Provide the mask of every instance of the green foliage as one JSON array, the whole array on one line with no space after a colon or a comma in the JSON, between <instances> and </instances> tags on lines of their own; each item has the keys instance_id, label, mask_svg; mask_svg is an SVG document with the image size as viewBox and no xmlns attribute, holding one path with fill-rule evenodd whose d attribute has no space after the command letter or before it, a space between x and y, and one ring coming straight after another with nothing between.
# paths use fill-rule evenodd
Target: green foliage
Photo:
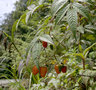
<instances>
[{"instance_id":1,"label":"green foliage","mask_svg":"<svg viewBox=\"0 0 96 90\"><path fill-rule=\"evenodd\" d=\"M76 11L77 9L77 13L78 12L82 15L90 20L90 17L88 7L84 7L84 6L78 3L74 3L73 6L75 9Z\"/></svg>"},{"instance_id":2,"label":"green foliage","mask_svg":"<svg viewBox=\"0 0 96 90\"><path fill-rule=\"evenodd\" d=\"M39 38L41 41L45 41L51 44L54 44L53 41L49 35L45 34L45 35L39 37Z\"/></svg>"},{"instance_id":3,"label":"green foliage","mask_svg":"<svg viewBox=\"0 0 96 90\"><path fill-rule=\"evenodd\" d=\"M32 53L32 57L38 69L39 69L39 61L41 49L41 44L37 43L35 43L34 47L33 45Z\"/></svg>"},{"instance_id":4,"label":"green foliage","mask_svg":"<svg viewBox=\"0 0 96 90\"><path fill-rule=\"evenodd\" d=\"M67 15L67 21L69 25L71 30L72 30L74 37L76 38L77 25L78 24L77 21L78 20L77 13L75 10L76 9L69 9Z\"/></svg>"},{"instance_id":5,"label":"green foliage","mask_svg":"<svg viewBox=\"0 0 96 90\"><path fill-rule=\"evenodd\" d=\"M96 16L95 3L94 5L95 1L91 1L87 0L87 1L65 0L28 0L26 4L25 1L24 1L16 3L16 10L9 16L14 16L14 20L9 18L6 25L2 25L2 29L5 28L4 32L3 30L4 36L8 36L8 43L12 41L11 54L4 50L4 48L0 48L1 56L0 54L1 61L6 66L0 65L4 69L8 69L5 71L3 70L5 78L6 77L11 76L11 78L20 79L20 81L13 83L13 87L18 90L19 89L23 89L25 90L25 88L35 90L40 90L45 89L47 90L52 89L57 90L62 89L79 90L92 88L94 90L96 84L95 80L96 78L95 71L93 71L95 66L95 53L96 47L95 49L96 41L96 32L95 30L96 18L93 18ZM45 77L46 78L41 78L40 75L40 70L39 72L36 76L32 74L32 68L35 64L39 70L40 65L41 66L47 66L48 71ZM54 72L54 67L57 63L57 65L61 65L67 66L67 72L65 73L61 73L57 75L55 71ZM6 64L5 63L9 62L10 58L11 58L12 69L10 71L8 68ZM10 29L4 26L11 26L8 24L9 20L13 26L11 30L11 35L9 30L7 29ZM26 88L22 83L24 83L23 79L28 79L28 84ZM47 48L43 48L42 43L42 41L46 41L48 45L47 44ZM24 3L25 7L19 7ZM3 62L2 58L6 58L5 62ZM16 16L16 12L18 12L17 18ZM19 74L15 72L17 72L18 69Z\"/></svg>"}]
</instances>

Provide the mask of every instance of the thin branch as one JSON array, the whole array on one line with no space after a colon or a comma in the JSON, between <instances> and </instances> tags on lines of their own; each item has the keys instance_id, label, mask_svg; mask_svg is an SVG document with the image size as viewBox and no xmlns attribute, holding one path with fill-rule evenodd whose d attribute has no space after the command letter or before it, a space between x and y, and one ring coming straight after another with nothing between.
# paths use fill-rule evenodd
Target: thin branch
<instances>
[{"instance_id":1,"label":"thin branch","mask_svg":"<svg viewBox=\"0 0 96 90\"><path fill-rule=\"evenodd\" d=\"M65 49L65 47L53 34L53 36L56 40L56 41L60 43L58 44L61 44Z\"/></svg>"},{"instance_id":2,"label":"thin branch","mask_svg":"<svg viewBox=\"0 0 96 90\"><path fill-rule=\"evenodd\" d=\"M14 43L12 41L12 43L19 54L19 55L23 60L22 56L20 52Z\"/></svg>"}]
</instances>

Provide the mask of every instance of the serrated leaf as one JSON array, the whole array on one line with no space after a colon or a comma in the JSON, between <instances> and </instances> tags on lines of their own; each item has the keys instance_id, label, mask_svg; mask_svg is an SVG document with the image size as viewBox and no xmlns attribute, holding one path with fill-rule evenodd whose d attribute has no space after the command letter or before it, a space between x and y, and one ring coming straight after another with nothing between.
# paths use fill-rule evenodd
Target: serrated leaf
<instances>
[{"instance_id":1,"label":"serrated leaf","mask_svg":"<svg viewBox=\"0 0 96 90\"><path fill-rule=\"evenodd\" d=\"M31 5L27 8L31 11L28 13L28 16L26 20L28 19L30 14L31 14L31 17L33 13L40 8L41 8L45 5L50 5L48 4L42 4L37 6L33 4Z\"/></svg>"},{"instance_id":2,"label":"serrated leaf","mask_svg":"<svg viewBox=\"0 0 96 90\"><path fill-rule=\"evenodd\" d=\"M52 6L52 12L53 16L66 4L68 0L54 0Z\"/></svg>"},{"instance_id":3,"label":"serrated leaf","mask_svg":"<svg viewBox=\"0 0 96 90\"><path fill-rule=\"evenodd\" d=\"M86 25L85 28L87 29L91 29L96 30L96 26L90 25Z\"/></svg>"},{"instance_id":4,"label":"serrated leaf","mask_svg":"<svg viewBox=\"0 0 96 90\"><path fill-rule=\"evenodd\" d=\"M84 30L89 33L94 34L94 31L86 29Z\"/></svg>"},{"instance_id":5,"label":"serrated leaf","mask_svg":"<svg viewBox=\"0 0 96 90\"><path fill-rule=\"evenodd\" d=\"M33 39L28 47L26 51L26 56L25 56L27 59L28 54L35 44L37 42L38 38L39 37L37 37Z\"/></svg>"},{"instance_id":6,"label":"serrated leaf","mask_svg":"<svg viewBox=\"0 0 96 90\"><path fill-rule=\"evenodd\" d=\"M78 3L74 3L73 6L77 12L78 12L85 17L89 19L90 19L88 8L87 8L82 5Z\"/></svg>"},{"instance_id":7,"label":"serrated leaf","mask_svg":"<svg viewBox=\"0 0 96 90\"><path fill-rule=\"evenodd\" d=\"M40 54L41 50L41 44L39 43L35 43L35 44L32 49L32 57L35 61L35 59L39 59Z\"/></svg>"},{"instance_id":8,"label":"serrated leaf","mask_svg":"<svg viewBox=\"0 0 96 90\"><path fill-rule=\"evenodd\" d=\"M49 35L45 34L44 35L39 37L40 40L45 41L51 44L54 44L53 41Z\"/></svg>"},{"instance_id":9,"label":"serrated leaf","mask_svg":"<svg viewBox=\"0 0 96 90\"><path fill-rule=\"evenodd\" d=\"M78 28L77 26L77 30L81 33L84 34L84 30L83 26L79 26Z\"/></svg>"},{"instance_id":10,"label":"serrated leaf","mask_svg":"<svg viewBox=\"0 0 96 90\"><path fill-rule=\"evenodd\" d=\"M41 47L42 47L40 43L35 43L34 47L33 45L32 53L32 57L34 61L34 62L38 69L39 69L39 60L41 51Z\"/></svg>"},{"instance_id":11,"label":"serrated leaf","mask_svg":"<svg viewBox=\"0 0 96 90\"><path fill-rule=\"evenodd\" d=\"M77 25L79 23L77 22L78 18L77 13L75 9L69 9L67 13L67 21L69 26L73 33L73 36L76 38Z\"/></svg>"},{"instance_id":12,"label":"serrated leaf","mask_svg":"<svg viewBox=\"0 0 96 90\"><path fill-rule=\"evenodd\" d=\"M69 4L65 7L64 7L57 13L56 18L56 23L60 22L60 21L64 16L68 10L70 6L70 4Z\"/></svg>"}]
</instances>

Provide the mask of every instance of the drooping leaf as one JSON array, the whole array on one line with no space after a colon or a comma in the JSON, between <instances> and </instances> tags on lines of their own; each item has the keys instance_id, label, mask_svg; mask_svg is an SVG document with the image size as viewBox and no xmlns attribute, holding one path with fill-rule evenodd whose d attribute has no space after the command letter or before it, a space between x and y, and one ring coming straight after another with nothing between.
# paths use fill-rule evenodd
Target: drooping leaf
<instances>
[{"instance_id":1,"label":"drooping leaf","mask_svg":"<svg viewBox=\"0 0 96 90\"><path fill-rule=\"evenodd\" d=\"M35 44L37 42L38 38L39 37L37 37L33 39L27 48L26 52L26 56L25 56L27 59L28 54Z\"/></svg>"},{"instance_id":2,"label":"drooping leaf","mask_svg":"<svg viewBox=\"0 0 96 90\"><path fill-rule=\"evenodd\" d=\"M52 13L54 17L56 13L66 4L68 0L54 0L53 2L52 9Z\"/></svg>"},{"instance_id":3,"label":"drooping leaf","mask_svg":"<svg viewBox=\"0 0 96 90\"><path fill-rule=\"evenodd\" d=\"M19 23L19 20L16 20L13 25L12 28L12 42L14 39L14 32L15 32L17 27Z\"/></svg>"},{"instance_id":4,"label":"drooping leaf","mask_svg":"<svg viewBox=\"0 0 96 90\"><path fill-rule=\"evenodd\" d=\"M72 55L77 56L78 56L82 59L85 60L85 58L82 53L76 53Z\"/></svg>"},{"instance_id":5,"label":"drooping leaf","mask_svg":"<svg viewBox=\"0 0 96 90\"><path fill-rule=\"evenodd\" d=\"M24 65L24 61L22 59L19 64L18 71L19 75L20 75Z\"/></svg>"},{"instance_id":6,"label":"drooping leaf","mask_svg":"<svg viewBox=\"0 0 96 90\"><path fill-rule=\"evenodd\" d=\"M42 47L40 43L35 43L35 44L32 49L32 57L34 61L34 62L38 69L39 69L39 60L41 51L41 47Z\"/></svg>"},{"instance_id":7,"label":"drooping leaf","mask_svg":"<svg viewBox=\"0 0 96 90\"><path fill-rule=\"evenodd\" d=\"M18 26L21 21L25 24L25 19L26 21L25 17L26 19L26 11L20 18L20 19L15 21L12 27L11 36L12 34L12 41L14 41L14 33L18 28Z\"/></svg>"},{"instance_id":8,"label":"drooping leaf","mask_svg":"<svg viewBox=\"0 0 96 90\"><path fill-rule=\"evenodd\" d=\"M69 4L65 7L64 7L59 11L58 12L56 16L56 23L60 22L60 21L64 16L68 10L70 6L70 4Z\"/></svg>"},{"instance_id":9,"label":"drooping leaf","mask_svg":"<svg viewBox=\"0 0 96 90\"><path fill-rule=\"evenodd\" d=\"M84 50L83 54L86 58L87 55L86 54L92 47L96 45L96 43L93 44L89 47Z\"/></svg>"},{"instance_id":10,"label":"drooping leaf","mask_svg":"<svg viewBox=\"0 0 96 90\"><path fill-rule=\"evenodd\" d=\"M51 44L54 44L53 41L49 35L45 34L44 35L39 37L40 40L45 41Z\"/></svg>"},{"instance_id":11,"label":"drooping leaf","mask_svg":"<svg viewBox=\"0 0 96 90\"><path fill-rule=\"evenodd\" d=\"M3 30L3 32L11 41L11 36L10 36L5 32Z\"/></svg>"},{"instance_id":12,"label":"drooping leaf","mask_svg":"<svg viewBox=\"0 0 96 90\"><path fill-rule=\"evenodd\" d=\"M67 13L67 21L69 26L73 33L73 36L76 38L77 25L79 23L77 22L78 18L77 13L75 9L69 9Z\"/></svg>"},{"instance_id":13,"label":"drooping leaf","mask_svg":"<svg viewBox=\"0 0 96 90\"><path fill-rule=\"evenodd\" d=\"M89 11L88 8L87 8L82 5L78 3L74 3L73 6L77 12L78 12L85 17L89 19L90 19Z\"/></svg>"},{"instance_id":14,"label":"drooping leaf","mask_svg":"<svg viewBox=\"0 0 96 90\"><path fill-rule=\"evenodd\" d=\"M37 6L33 4L28 7L29 12L27 14L26 21L27 21L31 13L31 17L33 13L40 8L41 8L45 5L50 5L48 4L41 4Z\"/></svg>"},{"instance_id":15,"label":"drooping leaf","mask_svg":"<svg viewBox=\"0 0 96 90\"><path fill-rule=\"evenodd\" d=\"M27 66L31 56L29 51L26 62L26 66Z\"/></svg>"},{"instance_id":16,"label":"drooping leaf","mask_svg":"<svg viewBox=\"0 0 96 90\"><path fill-rule=\"evenodd\" d=\"M30 10L27 14L26 12L26 23L27 23L29 18L31 14L31 12Z\"/></svg>"}]
</instances>

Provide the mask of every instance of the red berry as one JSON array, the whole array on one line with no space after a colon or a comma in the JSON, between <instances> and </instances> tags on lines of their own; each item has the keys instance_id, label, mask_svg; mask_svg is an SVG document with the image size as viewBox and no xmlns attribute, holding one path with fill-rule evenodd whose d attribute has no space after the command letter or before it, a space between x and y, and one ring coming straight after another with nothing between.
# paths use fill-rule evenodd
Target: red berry
<instances>
[{"instance_id":1,"label":"red berry","mask_svg":"<svg viewBox=\"0 0 96 90\"><path fill-rule=\"evenodd\" d=\"M65 73L66 73L67 69L66 65L65 67L64 65L61 69L62 72Z\"/></svg>"},{"instance_id":2,"label":"red berry","mask_svg":"<svg viewBox=\"0 0 96 90\"><path fill-rule=\"evenodd\" d=\"M45 77L45 76L47 72L47 67L40 67L40 73L41 77Z\"/></svg>"},{"instance_id":3,"label":"red berry","mask_svg":"<svg viewBox=\"0 0 96 90\"><path fill-rule=\"evenodd\" d=\"M58 64L57 66L56 64L55 67L54 67L57 74L59 74L60 73L59 68Z\"/></svg>"},{"instance_id":4,"label":"red berry","mask_svg":"<svg viewBox=\"0 0 96 90\"><path fill-rule=\"evenodd\" d=\"M35 75L39 72L38 67L37 69L36 64L32 69L32 73Z\"/></svg>"},{"instance_id":5,"label":"red berry","mask_svg":"<svg viewBox=\"0 0 96 90\"><path fill-rule=\"evenodd\" d=\"M42 44L45 49L47 46L47 42L43 41Z\"/></svg>"}]
</instances>

